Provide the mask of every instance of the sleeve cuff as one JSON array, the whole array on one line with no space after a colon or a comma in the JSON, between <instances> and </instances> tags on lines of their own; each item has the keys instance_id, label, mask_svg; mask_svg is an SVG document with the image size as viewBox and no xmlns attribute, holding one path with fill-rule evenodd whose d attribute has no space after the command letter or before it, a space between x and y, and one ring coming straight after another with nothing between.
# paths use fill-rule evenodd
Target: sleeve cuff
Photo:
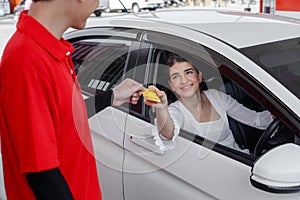
<instances>
[{"instance_id":1,"label":"sleeve cuff","mask_svg":"<svg viewBox=\"0 0 300 200\"><path fill-rule=\"evenodd\" d=\"M176 142L175 140L178 134L176 134L177 132L179 133L180 128L175 126L174 135L171 140L169 140L162 136L158 130L157 127L156 118L155 120L155 125L152 129L152 133L154 138L155 143L159 148L160 150L165 151L174 149L176 146Z\"/></svg>"},{"instance_id":2,"label":"sleeve cuff","mask_svg":"<svg viewBox=\"0 0 300 200\"><path fill-rule=\"evenodd\" d=\"M113 90L103 91L97 90L95 96L95 108L96 112L99 112L107 107L111 106L112 105L113 97Z\"/></svg>"}]
</instances>

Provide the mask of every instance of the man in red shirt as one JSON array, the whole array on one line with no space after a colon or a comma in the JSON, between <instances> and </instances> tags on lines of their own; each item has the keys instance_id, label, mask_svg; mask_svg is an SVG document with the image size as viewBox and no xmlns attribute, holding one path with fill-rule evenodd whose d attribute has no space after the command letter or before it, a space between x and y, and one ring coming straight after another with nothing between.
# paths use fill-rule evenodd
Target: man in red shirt
<instances>
[{"instance_id":1,"label":"man in red shirt","mask_svg":"<svg viewBox=\"0 0 300 200\"><path fill-rule=\"evenodd\" d=\"M70 27L79 29L84 28L86 20L98 5L99 0L76 0L72 1L60 0L45 0L41 1L35 0L32 4L29 12L25 11L21 13L17 26L17 30L8 43L3 53L0 68L0 126L5 186L8 199L17 200L23 199L28 200L39 199L48 200L101 200L101 193L98 178L85 105L81 93L80 87L77 81L71 57L73 46L62 38L62 34ZM101 95L100 110L109 105L120 105L125 102L136 103L139 98L140 90L144 89L142 85L132 80L127 79L114 89Z\"/></svg>"}]
</instances>

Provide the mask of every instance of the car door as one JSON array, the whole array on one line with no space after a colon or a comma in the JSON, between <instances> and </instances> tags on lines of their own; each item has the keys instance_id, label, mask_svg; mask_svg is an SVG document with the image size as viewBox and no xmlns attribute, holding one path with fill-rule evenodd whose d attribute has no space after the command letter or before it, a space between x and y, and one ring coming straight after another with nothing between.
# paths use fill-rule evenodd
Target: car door
<instances>
[{"instance_id":1,"label":"car door","mask_svg":"<svg viewBox=\"0 0 300 200\"><path fill-rule=\"evenodd\" d=\"M182 129L171 150L163 151L156 145L152 134L156 131L155 124L155 110L142 104L139 110L144 110L140 117L136 115L129 115L125 127L124 145L125 149L123 173L125 198L131 200L146 199L226 199L230 200L235 199L295 199L299 198L299 193L287 194L277 194L258 189L252 185L250 179L252 172L252 168L257 158L251 155L222 145ZM248 87L252 76L247 76L240 71L239 66L225 58L222 54L183 38L151 32L145 32L143 36L143 42L150 45L149 55L147 56L146 71L147 84L153 84L167 93L169 99L176 99L167 85L168 79L167 68L165 64L167 52L179 53L193 63L202 71L207 87L219 90L230 94L230 90L237 95L238 100L249 102L250 109L264 110L268 104L266 94L256 88ZM248 148L252 153L258 139L263 132L256 130L247 130L233 134L241 149ZM251 132L250 139L245 138L244 132ZM294 136L284 141L294 143ZM258 103L257 98L262 101L266 104ZM238 130L242 128L236 125ZM242 98L246 95L246 100Z\"/></svg>"},{"instance_id":2,"label":"car door","mask_svg":"<svg viewBox=\"0 0 300 200\"><path fill-rule=\"evenodd\" d=\"M124 155L123 145L125 125L129 109L127 104L117 108L110 106L99 112L97 109L98 101L95 97L98 94L110 90L127 77L132 76L132 69L136 63L137 53L137 43L138 33L125 30L105 28L79 31L75 33L71 33L65 36L73 45L75 49L72 58L85 101L89 119L89 123L92 136L95 157L97 162L98 173L103 199L116 200L123 199L123 184L122 175Z\"/></svg>"}]
</instances>

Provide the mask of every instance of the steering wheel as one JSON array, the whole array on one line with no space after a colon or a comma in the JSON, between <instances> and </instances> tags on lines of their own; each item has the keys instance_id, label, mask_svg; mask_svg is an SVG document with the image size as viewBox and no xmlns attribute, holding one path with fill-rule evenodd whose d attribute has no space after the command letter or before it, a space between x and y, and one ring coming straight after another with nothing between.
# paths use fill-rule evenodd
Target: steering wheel
<instances>
[{"instance_id":1,"label":"steering wheel","mask_svg":"<svg viewBox=\"0 0 300 200\"><path fill-rule=\"evenodd\" d=\"M256 158L262 154L265 146L266 146L268 140L269 140L271 136L276 134L280 128L284 126L284 124L277 118L275 118L263 133L257 143L254 150L254 154L255 158Z\"/></svg>"}]
</instances>

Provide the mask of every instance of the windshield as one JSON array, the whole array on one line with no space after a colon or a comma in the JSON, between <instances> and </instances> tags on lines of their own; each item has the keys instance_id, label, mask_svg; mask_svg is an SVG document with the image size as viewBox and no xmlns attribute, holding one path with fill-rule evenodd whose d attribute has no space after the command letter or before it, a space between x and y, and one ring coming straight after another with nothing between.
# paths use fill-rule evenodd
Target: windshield
<instances>
[{"instance_id":1,"label":"windshield","mask_svg":"<svg viewBox=\"0 0 300 200\"><path fill-rule=\"evenodd\" d=\"M241 52L243 53L263 68L293 93L299 98L300 96L300 92L299 88L300 82L300 38L292 39L255 46L242 49Z\"/></svg>"}]
</instances>

